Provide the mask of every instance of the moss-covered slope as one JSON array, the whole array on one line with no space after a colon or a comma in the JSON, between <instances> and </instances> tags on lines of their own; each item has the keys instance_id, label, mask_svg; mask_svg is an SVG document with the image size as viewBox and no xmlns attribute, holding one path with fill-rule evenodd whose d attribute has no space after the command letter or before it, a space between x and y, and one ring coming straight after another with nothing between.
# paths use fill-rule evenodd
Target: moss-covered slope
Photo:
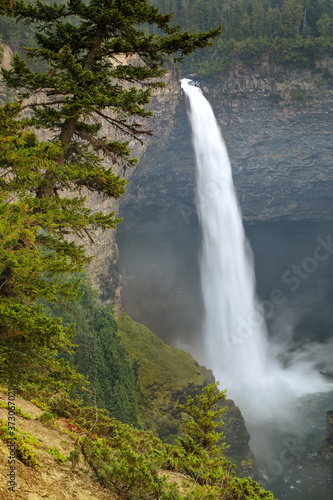
<instances>
[{"instance_id":1,"label":"moss-covered slope","mask_svg":"<svg viewBox=\"0 0 333 500\"><path fill-rule=\"evenodd\" d=\"M200 367L190 354L167 345L145 326L137 323L124 314L118 318L119 333L123 342L138 364L139 377L142 387L143 394L139 406L139 416L144 427L150 429L163 440L169 442L175 442L179 429L180 412L176 408L177 399L184 404L188 395L201 394L202 388L215 381L212 372L204 367ZM231 461L237 465L238 473L252 474L248 467L240 467L243 461L252 460L253 456L248 444L250 437L239 409L232 400L227 400L228 411L223 415L224 424L223 429L226 443L230 446L225 453Z\"/></svg>"},{"instance_id":2,"label":"moss-covered slope","mask_svg":"<svg viewBox=\"0 0 333 500\"><path fill-rule=\"evenodd\" d=\"M143 394L139 408L139 414L144 426L153 430L160 438L172 442L178 431L179 412L175 408L176 399L184 400L188 394L200 392L207 383L207 379L199 366L190 354L167 345L146 327L133 321L127 315L123 315L118 319L119 333L125 345L139 365L139 378L142 384Z\"/></svg>"}]
</instances>

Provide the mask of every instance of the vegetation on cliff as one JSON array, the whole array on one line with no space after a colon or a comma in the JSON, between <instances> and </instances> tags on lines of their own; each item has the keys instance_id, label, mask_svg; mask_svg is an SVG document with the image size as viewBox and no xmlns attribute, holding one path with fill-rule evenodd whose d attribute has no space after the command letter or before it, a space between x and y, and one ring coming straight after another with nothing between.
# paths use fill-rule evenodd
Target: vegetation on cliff
<instances>
[{"instance_id":1,"label":"vegetation on cliff","mask_svg":"<svg viewBox=\"0 0 333 500\"><path fill-rule=\"evenodd\" d=\"M251 66L267 55L273 61L282 64L314 67L314 63L321 55L333 53L333 4L332 0L200 0L179 2L178 0L151 0L151 2L160 7L162 11L172 11L174 23L182 25L183 29L204 29L208 26L222 25L222 32L214 46L194 55L185 63L184 67L187 71L197 73L202 76L218 77L222 70L230 68L238 58Z\"/></svg>"},{"instance_id":2,"label":"vegetation on cliff","mask_svg":"<svg viewBox=\"0 0 333 500\"><path fill-rule=\"evenodd\" d=\"M144 428L152 430L156 436L160 437L163 441L174 442L179 431L179 412L176 408L177 399L183 400L188 394L200 392L207 382L200 368L190 354L167 345L145 326L135 322L125 314L118 317L119 332L122 342L126 347L138 364L138 375L142 389L142 393L139 403L138 410L141 423Z\"/></svg>"},{"instance_id":3,"label":"vegetation on cliff","mask_svg":"<svg viewBox=\"0 0 333 500\"><path fill-rule=\"evenodd\" d=\"M85 406L92 406L96 401L97 407L106 409L110 417L120 420L125 423L140 427L138 408L138 404L141 394L141 384L138 377L138 364L123 343L118 331L118 325L111 306L97 305L97 292L93 290L87 276L83 274L80 290L80 299L69 303L69 307L60 304L50 305L45 304L45 312L49 317L60 318L65 328L75 324L75 333L73 340L75 345L74 352L70 355L63 355L71 367L75 367L78 373L89 379L89 385L82 388L78 385L72 392L72 396L79 396Z\"/></svg>"},{"instance_id":4,"label":"vegetation on cliff","mask_svg":"<svg viewBox=\"0 0 333 500\"><path fill-rule=\"evenodd\" d=\"M89 465L94 470L95 476L108 491L109 497L132 499L161 500L174 500L263 499L274 500L273 494L262 489L256 482L249 478L237 478L230 463L222 457L224 445L219 446L215 443L220 437L216 431L222 411L215 408L219 400L225 399L225 392L218 392L217 385L210 385L204 389L203 393L195 398L189 398L182 407L182 411L189 417L183 428L183 436L176 445L165 445L150 432L139 430L108 417L105 411L81 406L79 402L72 401L63 393L44 395L34 401L44 412L18 398L18 402L26 409L27 405L32 414L25 412L17 412L19 425L16 431L22 452L18 460L32 469L45 468L45 458L41 451L45 451L57 461L62 463L62 474L67 476L66 483L77 482L75 475L87 475ZM11 439L7 423L0 419L0 439L7 442ZM49 461L47 465L48 476L52 478L54 465ZM1 418L5 415L5 408L0 408ZM72 467L72 478L68 477ZM44 429L46 424L49 430Z\"/></svg>"}]
</instances>

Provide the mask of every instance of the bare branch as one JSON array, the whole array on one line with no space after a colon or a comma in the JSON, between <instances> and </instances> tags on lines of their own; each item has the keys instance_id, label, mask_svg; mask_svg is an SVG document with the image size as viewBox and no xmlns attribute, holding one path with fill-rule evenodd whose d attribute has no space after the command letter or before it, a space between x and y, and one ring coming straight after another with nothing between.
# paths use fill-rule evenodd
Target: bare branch
<instances>
[{"instance_id":1,"label":"bare branch","mask_svg":"<svg viewBox=\"0 0 333 500\"><path fill-rule=\"evenodd\" d=\"M64 104L67 102L63 100L59 100L61 101L48 101L40 103L34 103L28 104L22 107L22 111L23 110L27 108L42 106L47 106L59 104Z\"/></svg>"}]
</instances>

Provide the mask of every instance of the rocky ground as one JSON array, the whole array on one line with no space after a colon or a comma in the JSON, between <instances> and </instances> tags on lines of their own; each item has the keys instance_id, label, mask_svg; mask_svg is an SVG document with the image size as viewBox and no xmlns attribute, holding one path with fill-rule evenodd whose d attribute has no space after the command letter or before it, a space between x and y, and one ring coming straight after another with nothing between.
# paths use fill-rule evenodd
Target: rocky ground
<instances>
[{"instance_id":1,"label":"rocky ground","mask_svg":"<svg viewBox=\"0 0 333 500\"><path fill-rule=\"evenodd\" d=\"M93 471L88 468L87 464L83 464L82 457L75 471L69 462L65 466L54 456L46 452L51 448L55 448L63 455L67 457L75 447L75 443L66 432L66 425L59 420L56 428L45 425L38 420L43 411L34 404L23 399L16 397L15 404L32 417L30 420L16 415L15 425L22 431L37 438L38 445L34 448L38 463L38 470L23 464L20 460L16 460L16 485L15 493L8 491L7 476L9 472L8 463L9 450L7 444L0 440L0 498L4 500L9 499L37 500L44 499L57 500L61 498L69 500L97 500L117 498L98 483ZM8 408L0 408L0 418L7 422ZM0 390L0 401L7 403L7 395Z\"/></svg>"}]
</instances>

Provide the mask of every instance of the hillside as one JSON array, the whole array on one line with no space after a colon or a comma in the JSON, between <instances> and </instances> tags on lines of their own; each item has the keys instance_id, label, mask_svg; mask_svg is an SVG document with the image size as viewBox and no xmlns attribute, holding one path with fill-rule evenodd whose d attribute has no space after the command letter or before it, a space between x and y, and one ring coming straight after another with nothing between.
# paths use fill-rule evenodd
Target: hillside
<instances>
[{"instance_id":1,"label":"hillside","mask_svg":"<svg viewBox=\"0 0 333 500\"><path fill-rule=\"evenodd\" d=\"M8 486L6 482L8 471L8 446L0 438L0 498L4 500L11 499L38 500L44 498L49 498L55 500L62 498L70 500L107 499L116 498L100 486L93 471L81 460L77 469L73 470L70 464L62 464L50 451L57 449L63 456L68 457L71 451L75 448L75 444L69 433L69 429L64 421L58 420L55 428L42 423L39 419L43 412L38 406L17 396L16 404L25 413L29 415L31 419L16 416L16 425L24 433L36 438L35 454L38 461L38 470L23 464L20 460L16 460L16 470L17 486L15 494L7 491ZM6 421L8 414L8 408L0 408L0 418ZM7 394L0 390L0 401L7 402Z\"/></svg>"},{"instance_id":2,"label":"hillside","mask_svg":"<svg viewBox=\"0 0 333 500\"><path fill-rule=\"evenodd\" d=\"M199 365L189 353L166 344L145 326L135 322L125 314L118 318L119 333L125 346L139 365L139 379L142 385L143 395L139 404L139 416L144 426L150 429L164 441L174 443L179 432L179 421L182 415L176 408L176 402L184 403L188 395L200 394L204 386L214 382L214 377L211 371ZM237 472L241 475L250 475L258 479L257 471L248 465L247 460L253 461L253 455L249 446L250 435L247 430L240 410L231 399L227 399L223 405L229 408L223 416L224 426L218 430L224 432L225 440L229 447L225 451L226 456L237 465Z\"/></svg>"}]
</instances>

